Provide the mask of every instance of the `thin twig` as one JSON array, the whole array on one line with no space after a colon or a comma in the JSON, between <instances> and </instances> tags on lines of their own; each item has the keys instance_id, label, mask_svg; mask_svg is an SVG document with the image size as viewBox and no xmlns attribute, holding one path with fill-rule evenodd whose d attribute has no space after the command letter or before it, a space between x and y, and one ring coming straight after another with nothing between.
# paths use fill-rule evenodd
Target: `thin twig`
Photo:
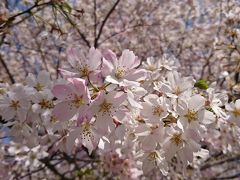
<instances>
[{"instance_id":1,"label":"thin twig","mask_svg":"<svg viewBox=\"0 0 240 180\"><path fill-rule=\"evenodd\" d=\"M94 43L94 47L97 48L98 46L98 40L100 39L104 26L112 13L113 13L117 5L119 4L120 0L117 0L112 7L109 12L108 12L101 25L97 36Z\"/></svg>"}]
</instances>

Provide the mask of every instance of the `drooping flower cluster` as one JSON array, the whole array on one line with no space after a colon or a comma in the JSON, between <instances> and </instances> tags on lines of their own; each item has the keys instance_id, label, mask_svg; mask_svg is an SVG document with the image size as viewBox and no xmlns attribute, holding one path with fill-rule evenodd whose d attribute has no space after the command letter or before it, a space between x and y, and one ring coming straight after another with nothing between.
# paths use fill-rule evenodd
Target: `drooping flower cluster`
<instances>
[{"instance_id":1,"label":"drooping flower cluster","mask_svg":"<svg viewBox=\"0 0 240 180\"><path fill-rule=\"evenodd\" d=\"M184 77L177 71L178 63L166 54L161 60L150 58L142 64L138 57L130 50L124 50L119 58L111 50L103 51L91 48L86 56L80 53L78 47L70 47L68 51L68 57L71 67L60 69L64 78L51 82L49 74L45 71L40 72L37 78L32 75L28 76L24 85L18 84L11 87L1 83L0 90L0 114L5 122L4 126L9 128L12 141L22 144L27 151L35 153L40 146L46 147L41 149L41 154L45 156L59 151L72 155L80 149L87 149L88 154L99 154L104 170L124 178L135 179L142 175L147 176L157 169L165 176L171 174L174 168L176 172L183 172L183 176L187 176L187 170L189 166L195 167L200 160L208 157L208 151L214 148L232 152L236 151L239 146L238 140L240 133L240 100L229 103L226 92L215 92L214 85L206 90L202 90L194 86L195 80L190 77ZM41 161L37 161L34 154L34 167L42 167ZM14 159L20 163L23 159ZM234 142L227 141L232 138ZM7 153L12 152L10 148ZM203 146L207 143L208 147Z\"/></svg>"}]
</instances>

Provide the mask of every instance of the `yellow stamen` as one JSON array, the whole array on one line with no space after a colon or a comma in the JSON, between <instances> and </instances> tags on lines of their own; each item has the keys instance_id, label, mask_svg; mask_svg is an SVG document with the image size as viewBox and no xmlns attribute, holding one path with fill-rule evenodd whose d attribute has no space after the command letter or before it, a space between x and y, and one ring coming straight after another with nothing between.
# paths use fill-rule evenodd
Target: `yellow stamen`
<instances>
[{"instance_id":1,"label":"yellow stamen","mask_svg":"<svg viewBox=\"0 0 240 180\"><path fill-rule=\"evenodd\" d=\"M118 79L120 79L125 76L126 72L126 70L122 68L118 68L115 72L115 77Z\"/></svg>"},{"instance_id":2,"label":"yellow stamen","mask_svg":"<svg viewBox=\"0 0 240 180\"><path fill-rule=\"evenodd\" d=\"M192 110L188 110L187 114L183 116L186 117L189 123L191 123L193 121L197 121L197 112L196 112Z\"/></svg>"},{"instance_id":3,"label":"yellow stamen","mask_svg":"<svg viewBox=\"0 0 240 180\"><path fill-rule=\"evenodd\" d=\"M20 109L20 104L19 103L21 102L12 100L10 106L11 107L15 109L15 112L19 107Z\"/></svg>"},{"instance_id":4,"label":"yellow stamen","mask_svg":"<svg viewBox=\"0 0 240 180\"><path fill-rule=\"evenodd\" d=\"M43 99L39 102L39 106L40 105L42 109L48 109L53 108L53 104L52 101L46 100L47 99Z\"/></svg>"},{"instance_id":5,"label":"yellow stamen","mask_svg":"<svg viewBox=\"0 0 240 180\"><path fill-rule=\"evenodd\" d=\"M88 68L89 67L85 66L81 68L80 67L80 71L79 69L81 76L85 77L89 75L89 73L90 73Z\"/></svg>"},{"instance_id":6,"label":"yellow stamen","mask_svg":"<svg viewBox=\"0 0 240 180\"><path fill-rule=\"evenodd\" d=\"M38 91L42 91L44 87L42 84L39 83L38 82L34 88Z\"/></svg>"},{"instance_id":7,"label":"yellow stamen","mask_svg":"<svg viewBox=\"0 0 240 180\"><path fill-rule=\"evenodd\" d=\"M84 106L84 101L82 96L79 96L75 95L73 102L72 100L73 105L77 108L80 108L83 104Z\"/></svg>"},{"instance_id":8,"label":"yellow stamen","mask_svg":"<svg viewBox=\"0 0 240 180\"><path fill-rule=\"evenodd\" d=\"M174 134L173 135L171 139L171 141L177 145L178 146L183 143L183 140L181 136L183 135L180 133L176 133Z\"/></svg>"},{"instance_id":9,"label":"yellow stamen","mask_svg":"<svg viewBox=\"0 0 240 180\"><path fill-rule=\"evenodd\" d=\"M163 111L164 113L164 111L161 106L157 105L159 106L155 106L153 109L153 115L159 116L160 117L162 113Z\"/></svg>"},{"instance_id":10,"label":"yellow stamen","mask_svg":"<svg viewBox=\"0 0 240 180\"><path fill-rule=\"evenodd\" d=\"M99 112L103 112L104 113L108 112L109 114L111 107L112 109L112 103L108 103L105 99L102 104L101 102L100 106L99 104L100 107Z\"/></svg>"},{"instance_id":11,"label":"yellow stamen","mask_svg":"<svg viewBox=\"0 0 240 180\"><path fill-rule=\"evenodd\" d=\"M154 161L160 157L158 156L157 152L152 152L147 156L149 157L147 157L149 161Z\"/></svg>"},{"instance_id":12,"label":"yellow stamen","mask_svg":"<svg viewBox=\"0 0 240 180\"><path fill-rule=\"evenodd\" d=\"M181 93L180 87L178 86L177 86L174 93L177 95L180 95Z\"/></svg>"}]
</instances>

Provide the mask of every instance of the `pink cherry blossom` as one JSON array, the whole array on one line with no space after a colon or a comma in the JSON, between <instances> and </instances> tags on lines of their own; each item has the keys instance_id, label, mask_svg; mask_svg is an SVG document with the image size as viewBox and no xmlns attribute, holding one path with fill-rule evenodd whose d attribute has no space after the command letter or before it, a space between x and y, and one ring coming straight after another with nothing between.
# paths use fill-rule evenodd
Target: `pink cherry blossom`
<instances>
[{"instance_id":1,"label":"pink cherry blossom","mask_svg":"<svg viewBox=\"0 0 240 180\"><path fill-rule=\"evenodd\" d=\"M118 60L115 54L111 52L111 54L110 59L107 55L103 60L103 68L104 76L106 76L106 81L111 83L120 85L121 86L135 85L139 85L138 81L144 80L144 79L146 75L146 71L143 69L135 69L138 65L139 67L140 62L133 52L129 50L124 50L121 56Z\"/></svg>"},{"instance_id":2,"label":"pink cherry blossom","mask_svg":"<svg viewBox=\"0 0 240 180\"><path fill-rule=\"evenodd\" d=\"M89 105L90 99L89 93L88 89L85 84L85 80L78 78L70 78L68 79L69 83L67 84L58 84L54 86L52 92L54 96L58 98L58 99L62 101L56 105L53 110L53 114L58 120L62 121L66 121L72 118L74 115L79 114L79 116L86 111Z\"/></svg>"}]
</instances>

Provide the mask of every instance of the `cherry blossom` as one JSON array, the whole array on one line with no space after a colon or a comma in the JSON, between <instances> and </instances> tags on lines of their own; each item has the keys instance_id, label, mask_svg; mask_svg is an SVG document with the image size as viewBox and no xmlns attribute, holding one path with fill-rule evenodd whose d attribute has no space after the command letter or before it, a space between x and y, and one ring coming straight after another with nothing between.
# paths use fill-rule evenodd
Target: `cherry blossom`
<instances>
[{"instance_id":1,"label":"cherry blossom","mask_svg":"<svg viewBox=\"0 0 240 180\"><path fill-rule=\"evenodd\" d=\"M5 120L10 120L16 117L21 121L24 121L26 118L30 105L28 98L27 92L25 88L21 85L16 85L12 91L8 92L7 93L0 101L1 101L0 105L1 113L0 113Z\"/></svg>"},{"instance_id":2,"label":"cherry blossom","mask_svg":"<svg viewBox=\"0 0 240 180\"><path fill-rule=\"evenodd\" d=\"M54 86L52 91L54 96L58 98L63 101L55 106L53 110L53 115L58 119L62 121L69 120L67 119L71 118L78 113L79 113L79 118L81 114L82 113L87 110L90 100L88 89L85 84L85 82L83 79L75 78L68 78L69 84L58 84Z\"/></svg>"},{"instance_id":3,"label":"cherry blossom","mask_svg":"<svg viewBox=\"0 0 240 180\"><path fill-rule=\"evenodd\" d=\"M138 65L139 67L140 62L131 50L124 50L121 56L118 60L115 54L111 53L113 54L111 58L108 59L108 57L104 58L103 61L103 65L104 75L106 75L106 81L114 84L118 84L121 86L135 85L139 85L139 81L143 80L145 76L145 70L141 69L135 69Z\"/></svg>"}]
</instances>

